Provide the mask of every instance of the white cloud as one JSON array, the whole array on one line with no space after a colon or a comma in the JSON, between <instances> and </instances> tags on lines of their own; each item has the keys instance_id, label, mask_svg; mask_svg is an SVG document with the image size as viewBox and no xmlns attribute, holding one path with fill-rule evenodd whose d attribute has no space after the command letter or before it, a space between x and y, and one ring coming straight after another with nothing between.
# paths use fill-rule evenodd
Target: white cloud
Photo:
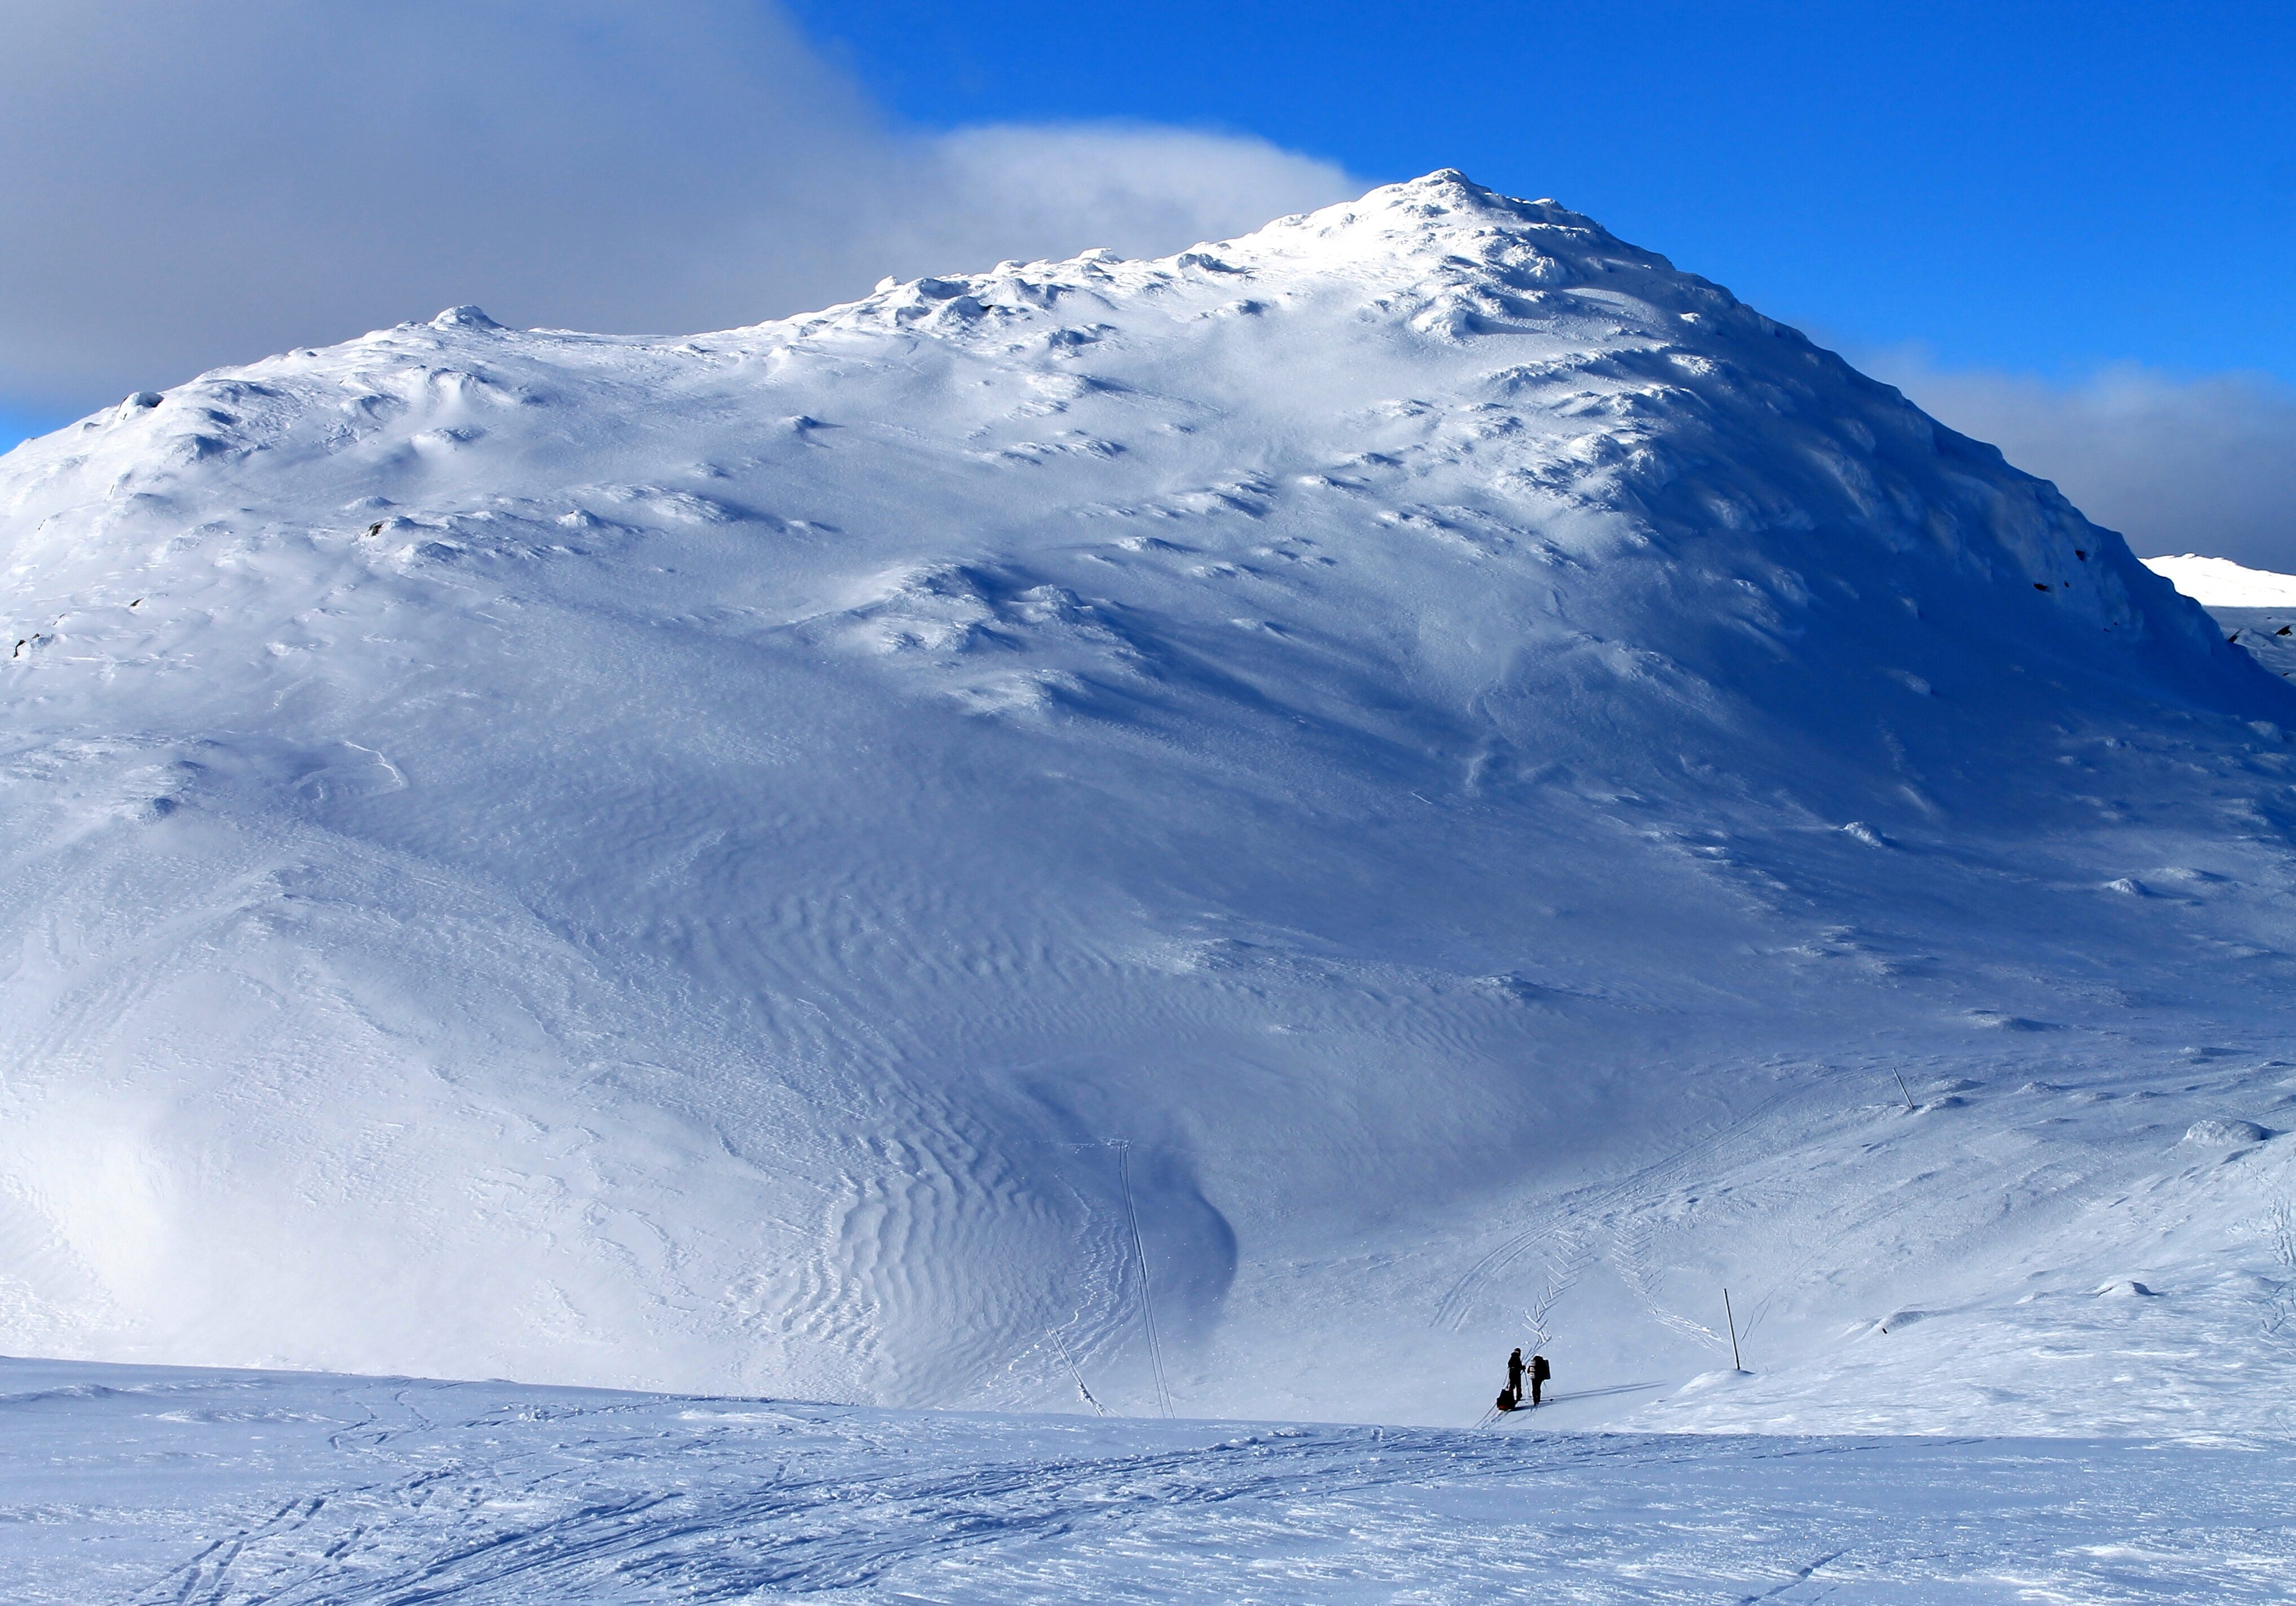
<instances>
[{"instance_id":1,"label":"white cloud","mask_svg":"<svg viewBox=\"0 0 2296 1606\"><path fill-rule=\"evenodd\" d=\"M1938 369L1917 349L1868 354L1860 365L1904 390L1916 403L1954 429L2000 447L2012 463L2054 482L2095 521L2121 532L2141 555L2199 553L2281 572L2296 571L2296 389L2267 375L2222 374L2184 380L2136 365L2107 366L2080 383L2056 386L2032 376Z\"/></svg>"},{"instance_id":2,"label":"white cloud","mask_svg":"<svg viewBox=\"0 0 2296 1606\"><path fill-rule=\"evenodd\" d=\"M947 205L922 211L939 228L969 216L985 219L981 236L1052 238L1097 228L1104 237L1094 241L1131 256L1250 230L1283 215L1353 197L1366 187L1333 167L1250 138L1137 126L999 127L957 131L937 141L933 155L947 183Z\"/></svg>"},{"instance_id":3,"label":"white cloud","mask_svg":"<svg viewBox=\"0 0 2296 1606\"><path fill-rule=\"evenodd\" d=\"M383 0L358 6L281 0L0 0L0 393L27 406L80 405L295 345L326 342L459 302L478 302L508 323L677 332L753 322L862 293L876 280L1108 246L1129 253L1174 250L1362 189L1338 168L1249 139L1150 127L989 127L938 135L899 129L816 53L777 7L737 0Z\"/></svg>"}]
</instances>

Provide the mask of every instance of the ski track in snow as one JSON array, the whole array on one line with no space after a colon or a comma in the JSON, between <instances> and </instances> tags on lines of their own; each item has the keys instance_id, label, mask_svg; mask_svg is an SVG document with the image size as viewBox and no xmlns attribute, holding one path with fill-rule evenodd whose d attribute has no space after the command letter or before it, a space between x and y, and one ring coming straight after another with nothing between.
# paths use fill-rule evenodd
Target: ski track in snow
<instances>
[{"instance_id":1,"label":"ski track in snow","mask_svg":"<svg viewBox=\"0 0 2296 1606\"><path fill-rule=\"evenodd\" d=\"M775 1402L301 1375L230 1373L0 1362L0 1413L12 1449L0 1478L12 1600L28 1606L409 1606L435 1603L878 1599L945 1602L1480 1602L1520 1595L1568 1602L2277 1601L2296 1597L2295 1483L2284 1441L1685 1437L1546 1433L1529 1418L1484 1432L905 1413Z\"/></svg>"}]
</instances>

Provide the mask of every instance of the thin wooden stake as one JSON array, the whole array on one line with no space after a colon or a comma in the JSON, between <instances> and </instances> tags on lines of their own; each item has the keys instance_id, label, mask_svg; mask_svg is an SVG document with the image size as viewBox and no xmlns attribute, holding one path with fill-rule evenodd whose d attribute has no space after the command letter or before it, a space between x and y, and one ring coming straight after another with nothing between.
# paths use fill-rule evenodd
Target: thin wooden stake
<instances>
[{"instance_id":1,"label":"thin wooden stake","mask_svg":"<svg viewBox=\"0 0 2296 1606\"><path fill-rule=\"evenodd\" d=\"M1104 1418L1107 1413L1085 1384L1079 1370L1066 1349L1064 1342L1059 1332L1054 1330L1052 1335L1064 1362L1071 1372L1080 1396L1095 1411L1097 1416Z\"/></svg>"},{"instance_id":2,"label":"thin wooden stake","mask_svg":"<svg viewBox=\"0 0 2296 1606\"><path fill-rule=\"evenodd\" d=\"M1734 1315L1731 1308L1727 1287L1723 1290L1726 1302L1726 1317L1728 1322L1733 1350L1734 1370L1742 1372L1744 1369L1740 1356L1738 1343L1734 1329Z\"/></svg>"}]
</instances>

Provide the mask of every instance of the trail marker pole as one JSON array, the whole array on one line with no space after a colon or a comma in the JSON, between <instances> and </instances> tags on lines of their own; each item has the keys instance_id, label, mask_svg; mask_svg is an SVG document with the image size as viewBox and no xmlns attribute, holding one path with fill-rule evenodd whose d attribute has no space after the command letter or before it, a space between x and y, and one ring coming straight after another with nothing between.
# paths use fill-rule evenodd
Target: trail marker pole
<instances>
[{"instance_id":1,"label":"trail marker pole","mask_svg":"<svg viewBox=\"0 0 2296 1606\"><path fill-rule=\"evenodd\" d=\"M1094 1410L1096 1415L1104 1418L1108 1413L1085 1384L1079 1370L1071 1357L1059 1332L1055 1330L1052 1335L1064 1362L1071 1372L1079 1395Z\"/></svg>"},{"instance_id":2,"label":"trail marker pole","mask_svg":"<svg viewBox=\"0 0 2296 1606\"><path fill-rule=\"evenodd\" d=\"M1917 1113L1916 1108L1905 1082L1901 1071L1896 1071L1893 1067L1893 1072L1899 1083L1909 1113Z\"/></svg>"},{"instance_id":3,"label":"trail marker pole","mask_svg":"<svg viewBox=\"0 0 2296 1606\"><path fill-rule=\"evenodd\" d=\"M1741 1372L1744 1370L1740 1357L1738 1343L1734 1329L1734 1315L1731 1307L1727 1287L1723 1290L1726 1304L1726 1318L1728 1323L1733 1350L1734 1370Z\"/></svg>"}]
</instances>

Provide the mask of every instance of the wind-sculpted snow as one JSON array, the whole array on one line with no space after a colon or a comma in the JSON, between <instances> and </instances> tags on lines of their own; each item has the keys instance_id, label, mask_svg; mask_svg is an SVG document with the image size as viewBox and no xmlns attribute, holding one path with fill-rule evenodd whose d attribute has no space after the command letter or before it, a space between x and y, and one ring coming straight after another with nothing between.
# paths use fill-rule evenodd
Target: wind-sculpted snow
<instances>
[{"instance_id":1,"label":"wind-sculpted snow","mask_svg":"<svg viewBox=\"0 0 2296 1606\"><path fill-rule=\"evenodd\" d=\"M1668 1406L1684 1422L2044 1431L2258 1423L2287 1376L2289 1169L2289 690L2062 497L1788 331L1570 212L1438 176L1163 261L1078 258L898 285L817 315L683 340L502 330L472 308L135 397L0 462L1 895L10 933L0 1042L0 1344L24 1352L751 1390L899 1405L1160 1406L1157 1364L1184 1413L1456 1421L1496 1390L1492 1357L1529 1341L1589 1385L1688 1378L1721 1364L1726 1283L1761 1383ZM2030 1363L2030 1347L2099 1342L2152 1356L2128 1382ZM2155 1389L2153 1340L2235 1366ZM2252 1125L2248 1144L2183 1143L2200 1120Z\"/></svg>"},{"instance_id":2,"label":"wind-sculpted snow","mask_svg":"<svg viewBox=\"0 0 2296 1606\"><path fill-rule=\"evenodd\" d=\"M315 1605L677 1601L1478 1602L1517 1597L1572 1602L2286 1601L2296 1545L2284 1514L2296 1488L2280 1445L2267 1441L1683 1437L1292 1427L906 1413L772 1402L388 1380L0 1364L12 1599L26 1605L113 1601Z\"/></svg>"}]
</instances>

